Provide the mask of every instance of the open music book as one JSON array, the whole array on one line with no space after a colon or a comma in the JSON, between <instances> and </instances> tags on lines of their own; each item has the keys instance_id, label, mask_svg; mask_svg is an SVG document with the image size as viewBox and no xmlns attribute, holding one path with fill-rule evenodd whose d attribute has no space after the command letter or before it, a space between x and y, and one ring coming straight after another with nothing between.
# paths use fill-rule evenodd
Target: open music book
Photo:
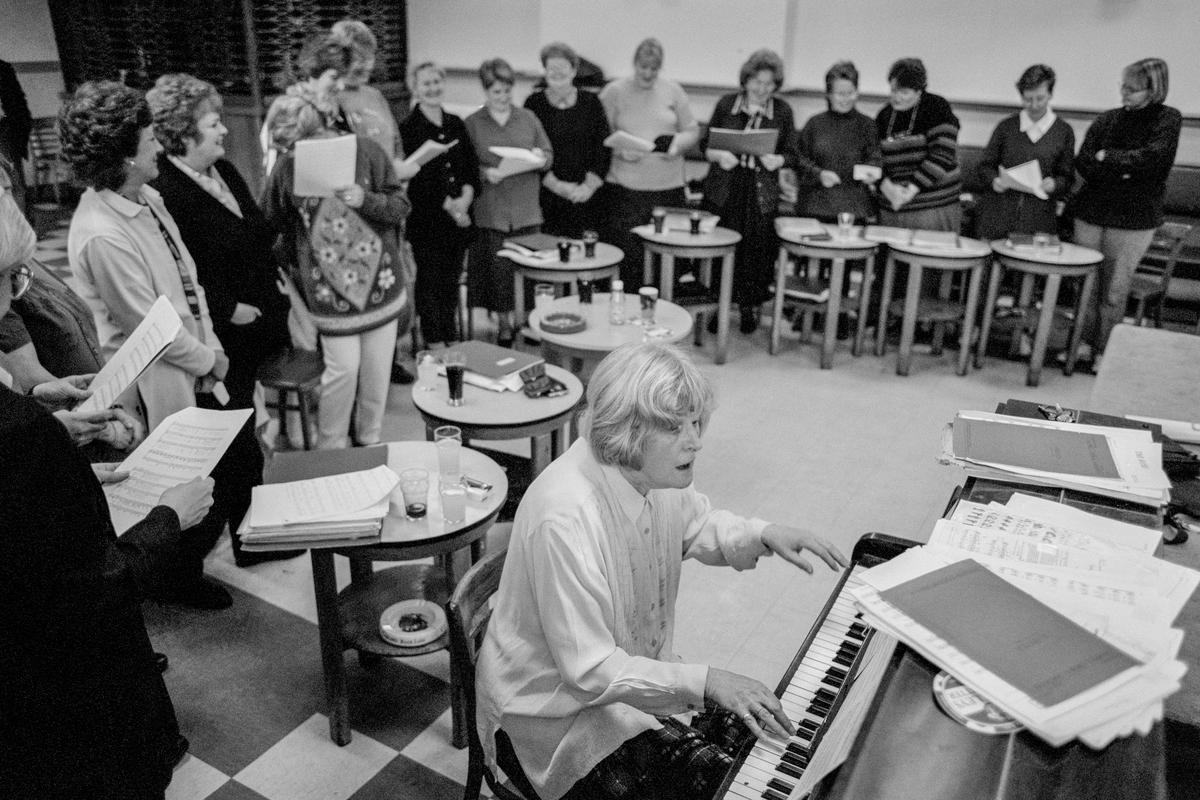
<instances>
[{"instance_id":1,"label":"open music book","mask_svg":"<svg viewBox=\"0 0 1200 800\"><path fill-rule=\"evenodd\" d=\"M120 347L95 376L89 385L92 395L78 404L76 411L96 411L109 408L123 392L132 385L143 372L160 357L182 327L182 321L166 296L160 296L153 304L149 312Z\"/></svg>"},{"instance_id":2,"label":"open music book","mask_svg":"<svg viewBox=\"0 0 1200 800\"><path fill-rule=\"evenodd\" d=\"M738 155L747 155L760 156L774 153L778 142L779 131L773 128L745 130L718 128L709 128L708 147L717 150L725 150Z\"/></svg>"},{"instance_id":3,"label":"open music book","mask_svg":"<svg viewBox=\"0 0 1200 800\"><path fill-rule=\"evenodd\" d=\"M1043 179L1039 162L1034 159L1016 166L1008 168L1001 167L998 176L1001 183L1008 188L1034 195L1040 199L1047 200L1048 196L1040 186Z\"/></svg>"},{"instance_id":4,"label":"open music book","mask_svg":"<svg viewBox=\"0 0 1200 800\"><path fill-rule=\"evenodd\" d=\"M647 153L653 152L655 144L651 141L624 131L618 130L609 135L603 142L604 146L613 149L632 150Z\"/></svg>"},{"instance_id":5,"label":"open music book","mask_svg":"<svg viewBox=\"0 0 1200 800\"><path fill-rule=\"evenodd\" d=\"M404 160L404 163L412 165L422 166L438 156L447 152L453 147L458 144L457 139L445 144L426 139L415 151Z\"/></svg>"},{"instance_id":6,"label":"open music book","mask_svg":"<svg viewBox=\"0 0 1200 800\"><path fill-rule=\"evenodd\" d=\"M501 158L501 162L496 168L502 177L506 177L538 169L545 165L546 157L526 148L502 146L490 146L489 151Z\"/></svg>"}]
</instances>

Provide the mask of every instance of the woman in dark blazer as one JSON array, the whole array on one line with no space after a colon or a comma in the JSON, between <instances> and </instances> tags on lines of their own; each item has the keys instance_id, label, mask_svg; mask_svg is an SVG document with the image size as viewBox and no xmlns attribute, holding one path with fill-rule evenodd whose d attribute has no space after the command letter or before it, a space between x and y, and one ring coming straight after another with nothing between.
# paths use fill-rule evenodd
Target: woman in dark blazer
<instances>
[{"instance_id":1,"label":"woman in dark blazer","mask_svg":"<svg viewBox=\"0 0 1200 800\"><path fill-rule=\"evenodd\" d=\"M225 384L231 398L227 408L252 408L256 371L265 360L288 344L286 324L287 302L275 287L276 265L272 250L274 235L241 176L232 164L223 159L226 129L221 121L221 98L212 85L184 73L162 75L146 96L154 116L155 133L165 151L159 158L159 176L151 182L160 194L195 262L199 280L205 291L215 332L230 360ZM301 551L250 554L242 552L236 532L249 506L251 487L261 483L264 458L254 435L252 416L215 469L217 519L228 517L235 559L240 566L297 555Z\"/></svg>"},{"instance_id":2,"label":"woman in dark blazer","mask_svg":"<svg viewBox=\"0 0 1200 800\"><path fill-rule=\"evenodd\" d=\"M770 49L753 52L740 69L741 91L723 96L717 103L700 146L711 166L704 182L704 205L720 216L722 226L737 231L743 237L737 246L733 282L733 300L741 309L741 332L750 333L757 329L760 306L769 296L778 246L773 227L780 195L779 170L785 166L795 168L797 161L794 115L789 103L773 94L783 83L783 66L780 57ZM777 129L779 133L774 152L761 156L738 155L729 151L708 147L712 128L745 129Z\"/></svg>"}]
</instances>

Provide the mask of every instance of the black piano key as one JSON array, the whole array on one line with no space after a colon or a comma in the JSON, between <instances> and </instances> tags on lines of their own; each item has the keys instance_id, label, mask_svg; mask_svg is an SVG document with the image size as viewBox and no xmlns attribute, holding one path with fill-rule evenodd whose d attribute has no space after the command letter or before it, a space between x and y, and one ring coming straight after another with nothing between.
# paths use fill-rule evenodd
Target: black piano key
<instances>
[{"instance_id":1,"label":"black piano key","mask_svg":"<svg viewBox=\"0 0 1200 800\"><path fill-rule=\"evenodd\" d=\"M788 793L781 793L772 789L768 788L762 792L761 796L766 800L788 800Z\"/></svg>"},{"instance_id":2,"label":"black piano key","mask_svg":"<svg viewBox=\"0 0 1200 800\"><path fill-rule=\"evenodd\" d=\"M819 699L826 702L831 703L835 700L837 696L836 692L824 687L820 687L817 691L814 699Z\"/></svg>"},{"instance_id":3,"label":"black piano key","mask_svg":"<svg viewBox=\"0 0 1200 800\"><path fill-rule=\"evenodd\" d=\"M868 627L861 623L856 622L851 625L849 629L849 633L857 638L865 638L866 632L868 631Z\"/></svg>"},{"instance_id":4,"label":"black piano key","mask_svg":"<svg viewBox=\"0 0 1200 800\"><path fill-rule=\"evenodd\" d=\"M780 773L784 774L797 779L802 777L803 773L803 765L799 766L793 764L785 760L776 765L775 770Z\"/></svg>"},{"instance_id":5,"label":"black piano key","mask_svg":"<svg viewBox=\"0 0 1200 800\"><path fill-rule=\"evenodd\" d=\"M785 794L789 794L795 785L791 783L778 778L774 778L767 782L767 787Z\"/></svg>"},{"instance_id":6,"label":"black piano key","mask_svg":"<svg viewBox=\"0 0 1200 800\"><path fill-rule=\"evenodd\" d=\"M835 667L831 666L826 673L827 676L838 678L839 684L845 680L848 676L848 671Z\"/></svg>"},{"instance_id":7,"label":"black piano key","mask_svg":"<svg viewBox=\"0 0 1200 800\"><path fill-rule=\"evenodd\" d=\"M833 658L835 663L848 667L852 666L854 659L852 655L840 654Z\"/></svg>"},{"instance_id":8,"label":"black piano key","mask_svg":"<svg viewBox=\"0 0 1200 800\"><path fill-rule=\"evenodd\" d=\"M788 763L801 768L806 766L809 760L808 748L803 748L797 745L793 751L792 746L796 743L791 743L785 751L780 757L781 763Z\"/></svg>"},{"instance_id":9,"label":"black piano key","mask_svg":"<svg viewBox=\"0 0 1200 800\"><path fill-rule=\"evenodd\" d=\"M807 719L800 722L797 728L802 730L815 732L820 726L812 720Z\"/></svg>"}]
</instances>

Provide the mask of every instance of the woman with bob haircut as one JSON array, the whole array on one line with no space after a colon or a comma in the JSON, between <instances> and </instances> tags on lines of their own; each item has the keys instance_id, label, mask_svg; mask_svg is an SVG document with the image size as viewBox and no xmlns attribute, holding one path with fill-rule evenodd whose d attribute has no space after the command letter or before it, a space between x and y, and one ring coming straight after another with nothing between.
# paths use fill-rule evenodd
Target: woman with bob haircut
<instances>
[{"instance_id":1,"label":"woman with bob haircut","mask_svg":"<svg viewBox=\"0 0 1200 800\"><path fill-rule=\"evenodd\" d=\"M287 345L287 304L275 287L277 264L272 248L275 236L236 167L224 158L226 129L222 121L222 98L212 85L185 73L162 75L147 94L157 137L166 152L159 156L158 175L151 183L161 194L196 265L200 284L205 290L215 332L231 361L225 381L230 399L225 408L253 408L256 373L263 362ZM235 562L241 566L298 555L300 551L257 554L243 552L237 531L249 507L252 487L261 483L264 457L254 434L255 420L251 415L213 472L218 484L215 504L221 516L229 521Z\"/></svg>"},{"instance_id":2,"label":"woman with bob haircut","mask_svg":"<svg viewBox=\"0 0 1200 800\"><path fill-rule=\"evenodd\" d=\"M1034 233L1056 233L1058 229L1057 203L1068 196L1073 185L1075 140L1073 129L1050 108L1056 81L1055 70L1043 64L1035 64L1026 69L1016 84L1023 106L1021 111L1002 120L995 129L983 153L979 169L980 182L991 184L992 193L981 198L977 236L986 239L1002 238L1011 232ZM1000 170L1020 165L1035 159L1043 176L1040 188L1046 199L1024 191L1014 190L1000 178Z\"/></svg>"},{"instance_id":3,"label":"woman with bob haircut","mask_svg":"<svg viewBox=\"0 0 1200 800\"><path fill-rule=\"evenodd\" d=\"M505 239L539 232L544 219L539 202L540 174L549 171L553 165L553 146L534 112L513 105L511 96L516 74L503 58L485 60L478 71L486 104L466 118L464 122L480 166L480 190L474 204L474 218L479 231L470 252L468 283L470 302L496 312L499 318L497 341L504 348L512 345L516 325L524 324L524 320L513 321L514 299L514 277L512 261L496 256ZM544 157L542 164L527 163L519 173L505 175L498 170L502 158L490 149L497 146L524 148Z\"/></svg>"},{"instance_id":4,"label":"woman with bob haircut","mask_svg":"<svg viewBox=\"0 0 1200 800\"><path fill-rule=\"evenodd\" d=\"M1075 220L1075 243L1101 251L1103 257L1096 291L1090 301L1079 356L1082 361L1093 359L1093 370L1097 369L1111 330L1124 316L1132 275L1163 220L1163 200L1167 178L1176 155L1182 123L1181 112L1165 104L1168 87L1168 66L1162 59L1150 58L1131 63L1123 71L1120 89L1122 106L1100 114L1088 129L1074 165L1085 182L1070 204Z\"/></svg>"},{"instance_id":5,"label":"woman with bob haircut","mask_svg":"<svg viewBox=\"0 0 1200 800\"><path fill-rule=\"evenodd\" d=\"M160 357L137 379L136 392L127 392L131 406L140 403L150 432L169 415L195 405L217 406L215 395L229 368L229 360L214 330L203 285L199 281L197 267L174 220L158 192L148 184L158 175L158 154L163 150L155 135L152 112L142 93L117 82L88 82L81 85L60 112L58 123L64 154L79 180L87 186L72 217L68 238L68 256L77 292L93 311L103 356L110 359L145 317L159 296L165 296L182 321L182 328ZM153 591L155 599L203 608L226 608L233 602L227 590L203 577L203 559L223 532L225 519L214 513L183 541L182 555Z\"/></svg>"},{"instance_id":6,"label":"woman with bob haircut","mask_svg":"<svg viewBox=\"0 0 1200 800\"><path fill-rule=\"evenodd\" d=\"M596 94L576 88L575 81L581 60L573 48L563 42L552 42L541 49L540 58L545 74L546 88L529 95L524 106L536 115L546 131L555 155L553 168L543 175L540 199L544 220L543 231L555 235L579 239L584 229L596 229L600 221L599 191L609 168L612 151L603 144L610 131L603 107Z\"/></svg>"},{"instance_id":7,"label":"woman with bob haircut","mask_svg":"<svg viewBox=\"0 0 1200 800\"><path fill-rule=\"evenodd\" d=\"M700 141L700 147L711 165L704 182L704 203L707 208L720 216L722 225L741 234L737 247L733 277L732 300L741 309L740 331L749 334L757 329L761 305L770 295L779 243L773 229L780 196L779 172L782 166L793 169L797 166L794 115L791 105L774 93L782 87L784 76L782 59L772 50L762 49L752 53L742 66L739 75L740 91L725 95L718 100L707 130L714 128L743 130L776 129L778 134L774 152L761 156L741 155L725 150L709 147L707 131Z\"/></svg>"},{"instance_id":8,"label":"woman with bob haircut","mask_svg":"<svg viewBox=\"0 0 1200 800\"><path fill-rule=\"evenodd\" d=\"M714 406L711 385L693 363L675 347L653 342L618 347L599 364L589 383L580 439L534 481L518 507L501 583L477 665L478 725L489 763L495 763L496 748L512 748L529 782L542 799L627 797L686 798L710 796L731 764L731 755L748 736L787 735L793 728L774 693L756 680L705 665L682 663L673 652L674 611L683 558L745 570L774 552L811 574L813 565L801 555L807 550L835 570L846 565L846 558L828 542L805 531L717 510L691 484L703 433ZM700 712L688 726L672 715Z\"/></svg>"}]
</instances>

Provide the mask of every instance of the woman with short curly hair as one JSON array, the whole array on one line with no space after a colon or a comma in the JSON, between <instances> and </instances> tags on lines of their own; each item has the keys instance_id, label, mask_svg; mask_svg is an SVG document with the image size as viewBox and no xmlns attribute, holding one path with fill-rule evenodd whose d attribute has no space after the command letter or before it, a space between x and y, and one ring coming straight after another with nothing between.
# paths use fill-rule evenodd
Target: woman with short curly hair
<instances>
[{"instance_id":1,"label":"woman with short curly hair","mask_svg":"<svg viewBox=\"0 0 1200 800\"><path fill-rule=\"evenodd\" d=\"M203 286L199 282L196 266L175 222L158 192L147 183L158 175L158 156L162 149L154 134L152 113L142 93L117 82L89 82L81 85L59 114L59 130L64 155L86 188L73 215L68 236L68 253L77 291L93 311L104 358L110 358L146 316L158 297L166 297L182 322L182 327L157 361L150 365L137 381L136 390L150 431L172 413L197 404L198 394L213 394L227 374L229 361L214 331ZM184 542L182 557L153 593L160 599L205 608L226 608L232 601L227 591L203 577L203 558L221 534L225 520L212 513Z\"/></svg>"},{"instance_id":2,"label":"woman with short curly hair","mask_svg":"<svg viewBox=\"0 0 1200 800\"><path fill-rule=\"evenodd\" d=\"M189 74L163 74L146 96L153 114L155 131L166 152L158 158L159 175L152 182L177 223L184 243L196 262L200 284L204 288L216 334L225 347L231 363L224 382L230 394L229 408L253 408L255 377L261 363L287 345L286 302L276 289L276 262L272 248L274 236L247 185L235 167L224 158L226 130L221 118L222 100L214 86ZM252 487L262 482L263 456L254 435L253 419L247 422L213 473L221 489L216 494L216 505L229 520L235 562L242 567L268 559L296 556L298 551L266 554L243 553L236 533L249 506Z\"/></svg>"}]
</instances>

